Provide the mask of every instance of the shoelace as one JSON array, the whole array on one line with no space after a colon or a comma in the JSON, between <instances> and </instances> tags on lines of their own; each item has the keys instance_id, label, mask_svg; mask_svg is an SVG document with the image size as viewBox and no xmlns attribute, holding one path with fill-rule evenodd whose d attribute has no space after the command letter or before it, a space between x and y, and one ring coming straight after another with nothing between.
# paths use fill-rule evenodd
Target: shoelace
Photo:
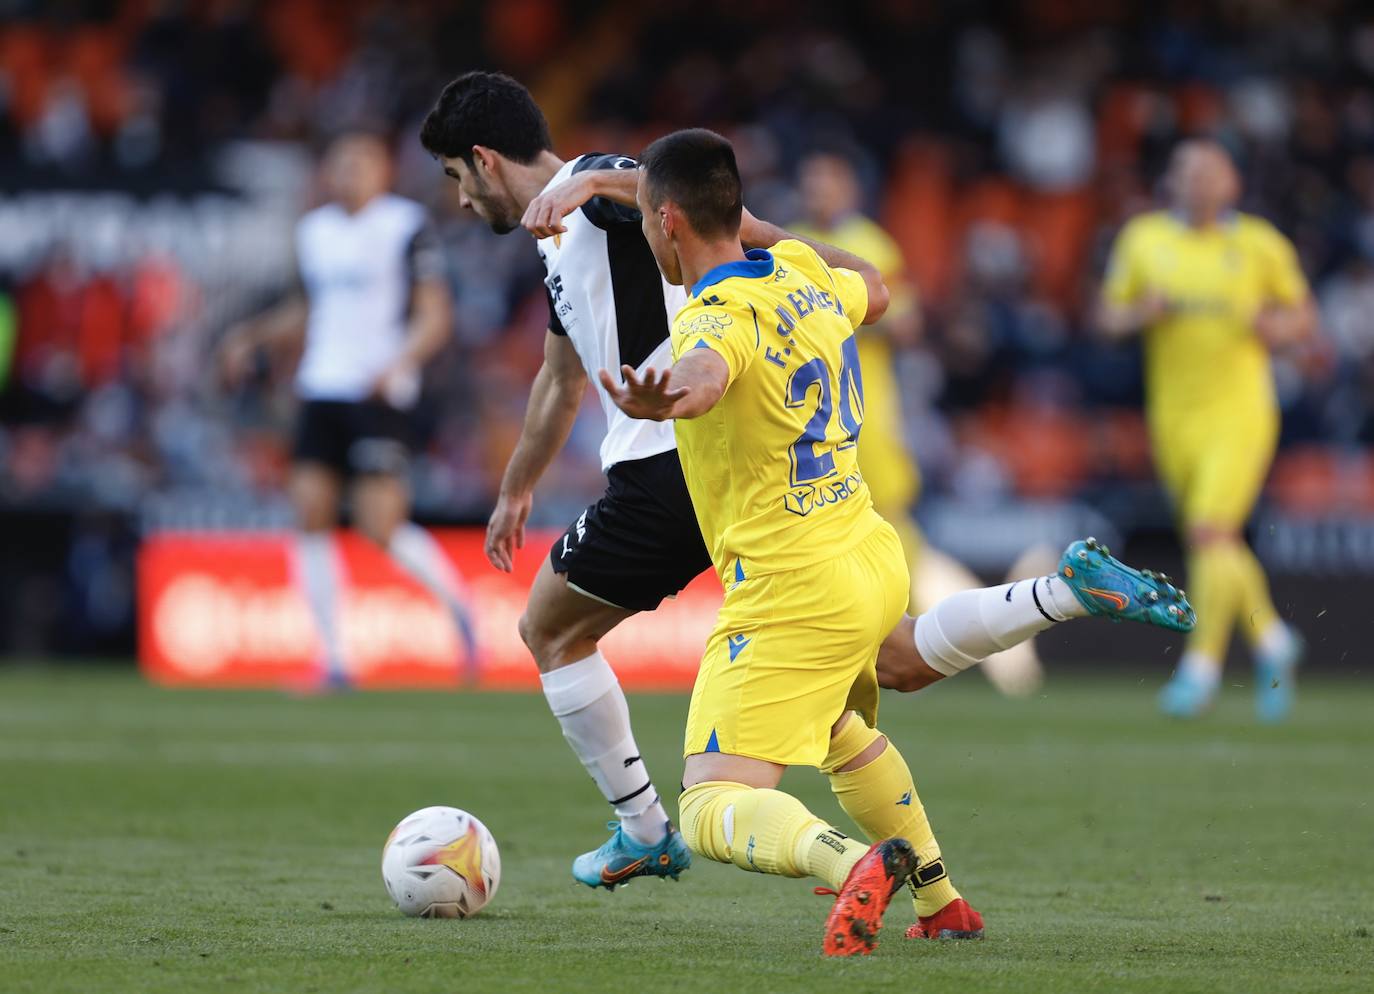
<instances>
[{"instance_id":1,"label":"shoelace","mask_svg":"<svg viewBox=\"0 0 1374 994\"><path fill-rule=\"evenodd\" d=\"M838 898L840 892L827 887L818 887L813 888L813 894L817 896L832 896Z\"/></svg>"}]
</instances>

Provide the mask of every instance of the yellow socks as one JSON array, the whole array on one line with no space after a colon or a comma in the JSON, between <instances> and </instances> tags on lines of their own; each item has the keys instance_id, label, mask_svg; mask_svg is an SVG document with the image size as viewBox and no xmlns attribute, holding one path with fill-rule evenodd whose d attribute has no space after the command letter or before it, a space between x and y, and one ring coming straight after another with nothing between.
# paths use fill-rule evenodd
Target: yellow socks
<instances>
[{"instance_id":1,"label":"yellow socks","mask_svg":"<svg viewBox=\"0 0 1374 994\"><path fill-rule=\"evenodd\" d=\"M1197 615L1196 627L1188 637L1185 650L1190 656L1206 658L1219 671L1226 652L1241 602L1243 580L1240 575L1244 568L1235 544L1226 542L1212 542L1194 550L1188 556L1188 593Z\"/></svg>"},{"instance_id":2,"label":"yellow socks","mask_svg":"<svg viewBox=\"0 0 1374 994\"><path fill-rule=\"evenodd\" d=\"M1194 666L1207 665L1214 681L1219 674L1234 628L1238 624L1253 647L1280 619L1271 597L1266 575L1250 548L1242 541L1218 541L1206 544L1190 552L1188 559L1188 586L1190 598L1197 612L1197 624L1186 644L1187 662Z\"/></svg>"},{"instance_id":3,"label":"yellow socks","mask_svg":"<svg viewBox=\"0 0 1374 994\"><path fill-rule=\"evenodd\" d=\"M870 847L850 838L814 816L800 801L781 791L750 787L734 782L710 781L688 788L679 798L679 821L686 843L694 852L720 862L731 863L745 870L793 877L814 876L838 890L854 866Z\"/></svg>"},{"instance_id":4,"label":"yellow socks","mask_svg":"<svg viewBox=\"0 0 1374 994\"><path fill-rule=\"evenodd\" d=\"M822 768L829 778L832 790L844 810L872 841L893 837L905 838L921 858L912 885L917 916L931 916L960 895L945 872L940 850L917 792L909 768L900 753L890 741L879 756L859 769L843 773L834 772L861 754L882 733L869 727L856 715L851 715L831 741L831 749Z\"/></svg>"},{"instance_id":5,"label":"yellow socks","mask_svg":"<svg viewBox=\"0 0 1374 994\"><path fill-rule=\"evenodd\" d=\"M1236 546L1236 574L1239 590L1239 600L1238 609L1240 626L1251 646L1257 645L1265 633L1274 625L1280 622L1280 617L1273 603L1266 574L1250 547L1242 542Z\"/></svg>"},{"instance_id":6,"label":"yellow socks","mask_svg":"<svg viewBox=\"0 0 1374 994\"><path fill-rule=\"evenodd\" d=\"M709 781L688 788L679 798L679 825L692 852L751 871L793 877L814 876L838 889L869 846L850 838L811 813L799 800L778 790L753 788L735 782ZM889 741L877 757L855 771L837 772L883 736L852 713L832 740L823 767L839 804L872 841L896 837L909 841L921 859L911 885L917 916L931 916L960 895L948 879L937 843L905 760Z\"/></svg>"}]
</instances>

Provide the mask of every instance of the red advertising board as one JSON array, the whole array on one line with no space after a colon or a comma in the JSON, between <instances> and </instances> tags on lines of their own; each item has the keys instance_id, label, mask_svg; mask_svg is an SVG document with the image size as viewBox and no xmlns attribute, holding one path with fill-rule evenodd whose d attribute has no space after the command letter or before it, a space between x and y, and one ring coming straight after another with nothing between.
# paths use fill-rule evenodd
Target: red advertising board
<instances>
[{"instance_id":1,"label":"red advertising board","mask_svg":"<svg viewBox=\"0 0 1374 994\"><path fill-rule=\"evenodd\" d=\"M140 551L138 573L140 663L144 673L156 682L172 685L299 687L315 682L320 674L320 642L310 610L293 581L290 534L159 533L146 539ZM339 632L350 680L360 687L432 687L537 688L537 670L516 629L529 586L557 534L529 534L510 575L491 568L482 550L481 530L436 531L436 537L463 577L477 644L476 658L470 658L453 620L440 602L393 564L385 554L355 533L340 533L337 538L342 569ZM604 652L628 688L689 689L722 597L718 581L709 571L656 611L635 616L602 641Z\"/></svg>"}]
</instances>

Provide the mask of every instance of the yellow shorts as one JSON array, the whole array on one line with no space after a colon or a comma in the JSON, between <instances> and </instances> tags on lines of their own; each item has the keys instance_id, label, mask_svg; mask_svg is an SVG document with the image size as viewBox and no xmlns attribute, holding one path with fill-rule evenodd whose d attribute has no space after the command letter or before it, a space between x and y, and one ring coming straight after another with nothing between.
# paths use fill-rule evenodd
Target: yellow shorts
<instances>
[{"instance_id":1,"label":"yellow shorts","mask_svg":"<svg viewBox=\"0 0 1374 994\"><path fill-rule=\"evenodd\" d=\"M899 539L886 521L848 553L802 569L747 578L728 589L692 693L683 755L718 752L784 764L819 766L827 755L832 724L848 709L857 710L872 727L875 723L879 695L874 664L880 643L902 617L909 598L909 576Z\"/></svg>"},{"instance_id":2,"label":"yellow shorts","mask_svg":"<svg viewBox=\"0 0 1374 994\"><path fill-rule=\"evenodd\" d=\"M1255 411L1251 417L1240 417L1228 411L1228 416L1217 420L1195 413L1185 417L1171 416L1151 421L1152 446L1157 467L1182 526L1205 525L1234 528L1243 527L1258 499L1274 457L1279 429L1277 411Z\"/></svg>"},{"instance_id":3,"label":"yellow shorts","mask_svg":"<svg viewBox=\"0 0 1374 994\"><path fill-rule=\"evenodd\" d=\"M920 479L916 463L905 442L899 389L889 347L877 339L875 334L860 334L858 349L864 385L864 415L858 459L860 471L869 487L876 509L891 521L899 517L906 519L919 493ZM915 556L915 550L907 550L910 556Z\"/></svg>"}]
</instances>

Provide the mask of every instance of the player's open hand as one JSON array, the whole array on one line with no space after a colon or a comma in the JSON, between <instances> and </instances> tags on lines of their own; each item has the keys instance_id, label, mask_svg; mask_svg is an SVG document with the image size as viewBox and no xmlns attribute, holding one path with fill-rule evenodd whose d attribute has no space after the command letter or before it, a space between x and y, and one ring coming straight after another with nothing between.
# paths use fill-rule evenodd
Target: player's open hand
<instances>
[{"instance_id":1,"label":"player's open hand","mask_svg":"<svg viewBox=\"0 0 1374 994\"><path fill-rule=\"evenodd\" d=\"M513 571L514 550L523 548L525 539L525 526L532 507L532 494L512 495L501 493L488 524L485 542L485 552L492 565L499 570L509 573Z\"/></svg>"},{"instance_id":2,"label":"player's open hand","mask_svg":"<svg viewBox=\"0 0 1374 994\"><path fill-rule=\"evenodd\" d=\"M253 368L257 350L256 344L243 326L234 326L222 339L217 350L217 356L220 374L225 385L235 390L245 382Z\"/></svg>"},{"instance_id":3,"label":"player's open hand","mask_svg":"<svg viewBox=\"0 0 1374 994\"><path fill-rule=\"evenodd\" d=\"M1139 319L1142 326L1149 327L1168 317L1172 308L1169 298L1165 292L1157 288L1150 288L1145 291L1140 300L1138 306Z\"/></svg>"},{"instance_id":4,"label":"player's open hand","mask_svg":"<svg viewBox=\"0 0 1374 994\"><path fill-rule=\"evenodd\" d=\"M691 391L686 387L670 388L671 369L664 369L660 375L651 367L645 370L643 378L639 378L632 367L624 365L620 368L624 382L623 386L615 382L608 370L601 369L597 375L606 392L621 410L632 418L659 421L672 419L675 405Z\"/></svg>"},{"instance_id":5,"label":"player's open hand","mask_svg":"<svg viewBox=\"0 0 1374 994\"><path fill-rule=\"evenodd\" d=\"M522 218L521 225L537 238L545 238L566 232L566 228L562 222L563 218L589 201L595 195L590 171L573 175L541 193L530 202Z\"/></svg>"}]
</instances>

